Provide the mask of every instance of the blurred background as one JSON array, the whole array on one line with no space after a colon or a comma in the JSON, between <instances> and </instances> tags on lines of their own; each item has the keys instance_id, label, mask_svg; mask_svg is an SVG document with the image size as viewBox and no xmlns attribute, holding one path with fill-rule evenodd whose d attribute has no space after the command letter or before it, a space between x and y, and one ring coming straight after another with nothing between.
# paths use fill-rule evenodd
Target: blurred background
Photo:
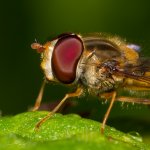
<instances>
[{"instance_id":1,"label":"blurred background","mask_svg":"<svg viewBox=\"0 0 150 150\"><path fill-rule=\"evenodd\" d=\"M150 56L150 1L142 0L143 1L129 0L124 1L116 0L50 0L29 0L31 1L24 0L18 1L20 0L7 1L1 0L0 9L0 84L0 109L3 115L10 115L22 112L27 111L29 107L33 106L41 84L43 80L43 74L40 68L40 55L31 49L30 45L36 40L41 43L43 43L50 37L52 37L64 32L86 33L91 32L106 32L114 35L118 35L142 46L142 55ZM108 124L124 131L141 131L150 132L149 125L150 127L150 114L150 108L141 106L128 108L121 107L116 104L111 114L110 118L118 118L122 122L112 119L109 120ZM78 102L84 109L91 109L93 113L91 118L101 121L104 114L107 108L107 105L102 105L99 101L95 100L91 106L90 98L82 99ZM68 90L68 88L57 85L47 85L44 95L43 104L52 101L60 100ZM123 125L122 121L128 123L125 128L119 127ZM133 121L134 118L139 121L134 121L132 125L129 123ZM119 122L122 125L118 125Z\"/></svg>"}]
</instances>

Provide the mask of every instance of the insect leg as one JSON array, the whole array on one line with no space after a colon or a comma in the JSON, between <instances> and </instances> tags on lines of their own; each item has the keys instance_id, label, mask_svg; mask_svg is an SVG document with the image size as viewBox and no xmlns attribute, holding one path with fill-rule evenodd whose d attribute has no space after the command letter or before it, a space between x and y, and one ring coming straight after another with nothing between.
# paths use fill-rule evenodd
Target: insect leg
<instances>
[{"instance_id":1,"label":"insect leg","mask_svg":"<svg viewBox=\"0 0 150 150\"><path fill-rule=\"evenodd\" d=\"M116 98L117 101L126 102L134 103L141 104L150 105L150 99L146 98L139 98L124 96L120 96ZM150 86L140 86L142 87L136 86L128 85L124 87L125 90L139 92L146 91L150 91Z\"/></svg>"},{"instance_id":2,"label":"insect leg","mask_svg":"<svg viewBox=\"0 0 150 150\"><path fill-rule=\"evenodd\" d=\"M112 92L106 92L99 95L100 98L109 100L110 99L111 99L114 92L115 91L110 91Z\"/></svg>"},{"instance_id":3,"label":"insect leg","mask_svg":"<svg viewBox=\"0 0 150 150\"><path fill-rule=\"evenodd\" d=\"M150 105L150 99L142 98L137 98L131 97L121 96L116 98L117 101L126 102L134 103L141 104Z\"/></svg>"},{"instance_id":4,"label":"insect leg","mask_svg":"<svg viewBox=\"0 0 150 150\"><path fill-rule=\"evenodd\" d=\"M77 88L77 90L73 93L69 93L64 96L64 97L56 107L43 118L37 123L35 128L37 129L48 119L55 113L58 111L63 104L68 98L80 96L82 94L83 90L82 88Z\"/></svg>"},{"instance_id":5,"label":"insect leg","mask_svg":"<svg viewBox=\"0 0 150 150\"><path fill-rule=\"evenodd\" d=\"M111 110L113 105L116 98L116 92L115 90L112 94L112 96L110 104L105 114L105 115L102 123L101 130L102 135L104 133L105 125Z\"/></svg>"},{"instance_id":6,"label":"insect leg","mask_svg":"<svg viewBox=\"0 0 150 150\"><path fill-rule=\"evenodd\" d=\"M44 90L46 84L46 80L44 80L42 84L38 95L36 99L35 104L32 110L33 111L35 111L39 109L42 99Z\"/></svg>"}]
</instances>

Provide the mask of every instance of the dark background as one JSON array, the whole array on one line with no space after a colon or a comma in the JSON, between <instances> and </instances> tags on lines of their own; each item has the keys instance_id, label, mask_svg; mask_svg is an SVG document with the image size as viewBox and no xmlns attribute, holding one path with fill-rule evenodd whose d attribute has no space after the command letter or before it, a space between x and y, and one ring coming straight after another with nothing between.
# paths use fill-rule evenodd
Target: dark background
<instances>
[{"instance_id":1,"label":"dark background","mask_svg":"<svg viewBox=\"0 0 150 150\"><path fill-rule=\"evenodd\" d=\"M23 0L3 1L0 2L0 109L3 114L14 114L26 111L29 107L33 105L43 79L43 74L40 68L40 56L30 48L31 43L36 39L41 43L45 42L48 37L52 37L64 32L75 32L79 33L96 32L105 32L124 37L130 41L142 45L143 50L142 55L150 56L150 1L142 0L143 1L128 0L124 1L116 0L53 0L38 0ZM58 85L48 85L47 84L43 102L55 101L61 98L61 97L69 90ZM121 115L126 113L136 116L136 112L138 112L137 118L146 111L142 118L146 116L150 119L146 113L150 113L149 108L136 108L126 109L118 108L113 110L116 117L120 116L121 118L127 122ZM106 110L105 106L99 108L103 115ZM88 102L83 100L81 104L86 106ZM147 131L146 125L150 125L149 123L145 123L145 127ZM133 130L136 125L132 125ZM102 120L101 116L99 120Z\"/></svg>"}]
</instances>

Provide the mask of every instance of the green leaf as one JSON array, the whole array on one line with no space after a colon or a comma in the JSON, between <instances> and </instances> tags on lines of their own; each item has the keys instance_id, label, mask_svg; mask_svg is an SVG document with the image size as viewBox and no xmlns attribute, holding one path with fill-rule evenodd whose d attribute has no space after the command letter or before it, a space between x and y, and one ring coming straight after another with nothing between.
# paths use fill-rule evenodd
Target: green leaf
<instances>
[{"instance_id":1,"label":"green leaf","mask_svg":"<svg viewBox=\"0 0 150 150\"><path fill-rule=\"evenodd\" d=\"M141 149L150 149L150 145L148 145L142 142L142 138L139 136L135 136L128 134L123 133L111 127L106 126L104 135L100 134L100 123L92 120L82 118L79 116L74 114L66 115L56 114L53 116L42 125L39 130L35 130L35 126L39 120L47 114L47 112L28 112L20 114L15 116L7 117L0 117L0 150L22 150L26 149L33 150L31 149L46 150L51 149L55 150L59 149L68 150L73 149L71 150L81 149L86 150L90 149L95 150L100 149L107 150L107 149L111 150L115 149L116 150L124 150L128 149L132 150Z\"/></svg>"}]
</instances>

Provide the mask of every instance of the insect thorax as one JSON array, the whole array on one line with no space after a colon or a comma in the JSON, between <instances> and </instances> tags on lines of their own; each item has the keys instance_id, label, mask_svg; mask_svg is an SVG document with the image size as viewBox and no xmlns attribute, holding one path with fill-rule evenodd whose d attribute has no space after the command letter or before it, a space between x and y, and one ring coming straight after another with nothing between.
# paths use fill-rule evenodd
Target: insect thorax
<instances>
[{"instance_id":1,"label":"insect thorax","mask_svg":"<svg viewBox=\"0 0 150 150\"><path fill-rule=\"evenodd\" d=\"M99 57L97 57L93 52L90 56L82 58L81 63L80 61L79 67L82 68L82 72L80 76L80 80L83 85L87 88L90 93L96 95L103 92L112 90L118 87L118 86L122 81L122 79L119 79L119 80L102 66L102 63Z\"/></svg>"}]
</instances>

